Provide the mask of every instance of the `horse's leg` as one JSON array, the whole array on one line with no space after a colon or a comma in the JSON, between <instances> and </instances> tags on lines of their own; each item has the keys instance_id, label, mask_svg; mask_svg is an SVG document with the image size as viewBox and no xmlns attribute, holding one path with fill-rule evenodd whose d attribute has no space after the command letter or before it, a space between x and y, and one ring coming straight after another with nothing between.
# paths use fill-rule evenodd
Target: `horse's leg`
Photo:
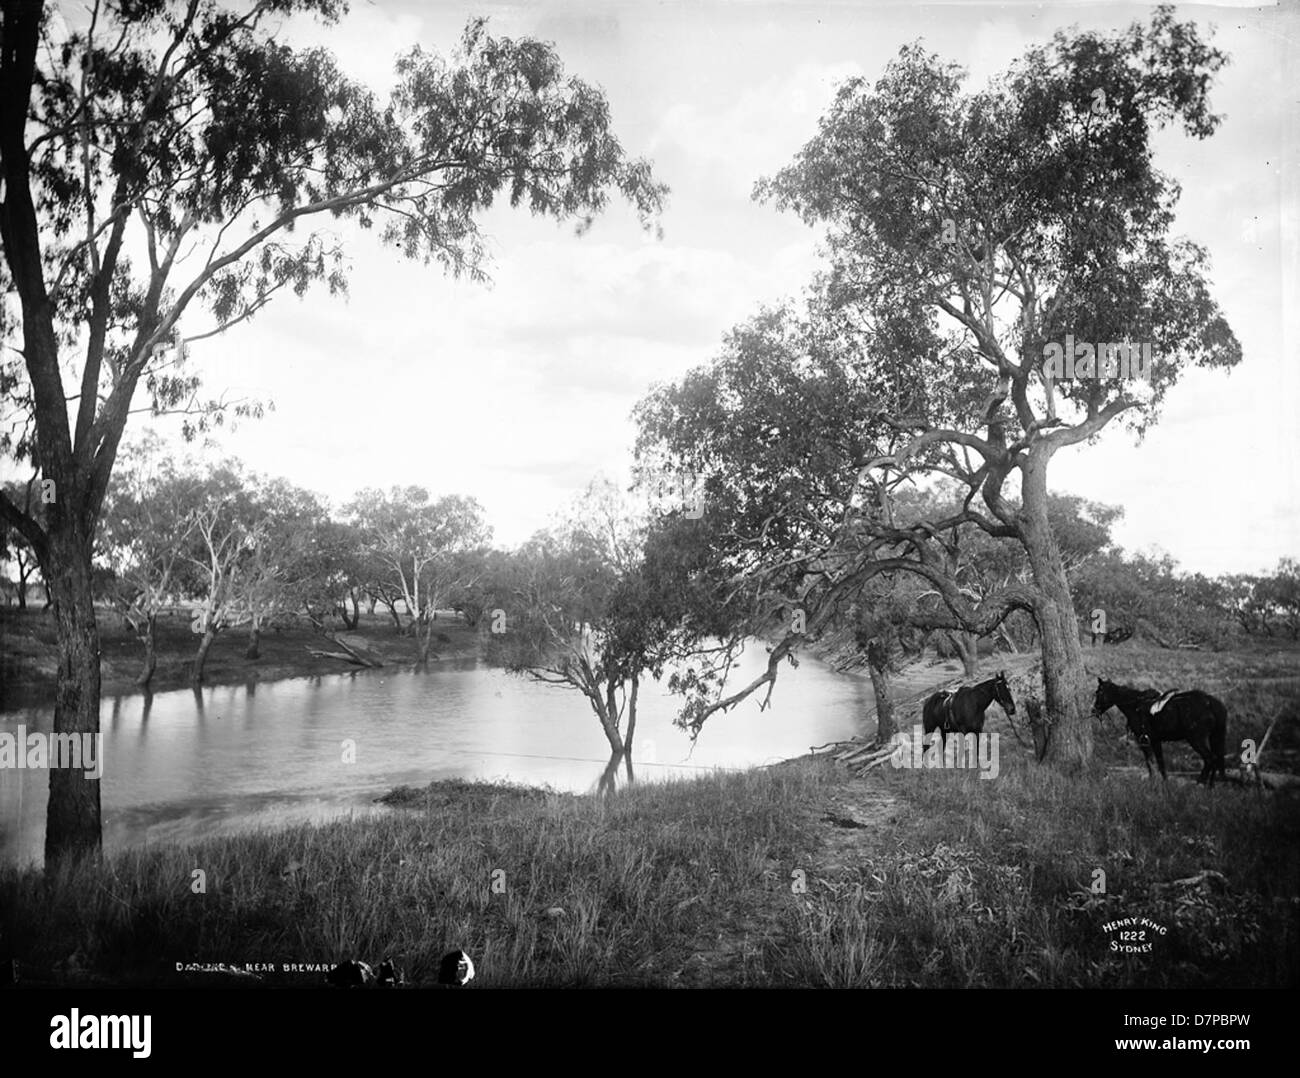
<instances>
[{"instance_id":1,"label":"horse's leg","mask_svg":"<svg viewBox=\"0 0 1300 1078\"><path fill-rule=\"evenodd\" d=\"M1152 747L1162 779L1167 781L1167 774L1164 760L1163 759L1162 742L1153 739L1151 742Z\"/></svg>"},{"instance_id":2,"label":"horse's leg","mask_svg":"<svg viewBox=\"0 0 1300 1078\"><path fill-rule=\"evenodd\" d=\"M1202 767L1197 780L1198 784L1204 784L1208 781L1212 787L1213 780L1212 758L1208 740L1204 732L1199 731L1188 738L1189 743L1194 750L1202 760Z\"/></svg>"},{"instance_id":3,"label":"horse's leg","mask_svg":"<svg viewBox=\"0 0 1300 1078\"><path fill-rule=\"evenodd\" d=\"M1151 764L1152 756L1152 752L1149 746L1144 743L1139 745L1143 754L1145 764L1147 768L1149 779L1153 778L1153 774Z\"/></svg>"}]
</instances>

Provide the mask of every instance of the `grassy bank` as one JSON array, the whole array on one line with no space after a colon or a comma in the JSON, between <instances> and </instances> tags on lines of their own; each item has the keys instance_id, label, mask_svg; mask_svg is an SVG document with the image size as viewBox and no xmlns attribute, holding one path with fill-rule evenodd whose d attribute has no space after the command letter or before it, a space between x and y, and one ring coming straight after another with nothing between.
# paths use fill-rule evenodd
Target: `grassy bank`
<instances>
[{"instance_id":1,"label":"grassy bank","mask_svg":"<svg viewBox=\"0 0 1300 1078\"><path fill-rule=\"evenodd\" d=\"M730 986L1100 986L1295 985L1300 935L1300 802L1232 787L1208 791L1115 778L1064 779L1012 754L994 782L969 773L877 771L859 780L824 758L685 783L642 785L605 800L494 786L443 784L405 793L387 817L128 853L102 867L47 879L35 873L0 875L5 934L27 983L317 984L320 973L284 972L281 964L395 957L413 984L431 983L441 954L462 946L476 961L479 986L725 985ZM1151 955L1115 956L1101 925L1122 916L1144 916L1168 929ZM177 963L275 964L254 977L175 971ZM1107 874L1104 895L1089 889L1099 868ZM197 869L206 873L206 894L191 890Z\"/></svg>"},{"instance_id":2,"label":"grassy bank","mask_svg":"<svg viewBox=\"0 0 1300 1078\"><path fill-rule=\"evenodd\" d=\"M879 974L897 984L897 971L906 971L903 983L958 986L1263 987L1295 985L1300 961L1300 801L1293 795L1267 795L1233 786L1209 791L1187 784L1162 784L1103 774L1072 780L1016 757L995 781L980 781L975 775L893 771L881 778L911 806L901 844L874 862L868 879L855 881L825 913L842 930L871 924L870 936L893 944L889 959ZM1168 930L1162 935L1146 934L1155 946L1150 956L1114 953L1102 925L1126 917L1144 917Z\"/></svg>"},{"instance_id":3,"label":"grassy bank","mask_svg":"<svg viewBox=\"0 0 1300 1078\"><path fill-rule=\"evenodd\" d=\"M1230 762L1239 757L1244 738L1259 742L1272 721L1278 719L1263 760L1268 768L1300 774L1300 650L1294 642L1258 641L1234 651L1206 652L1161 649L1153 645L1137 644L1085 649L1085 662L1090 672L1118 683L1144 688L1203 690L1221 699L1228 711L1227 752ZM1123 719L1113 711L1102 728L1102 744L1110 746L1103 759L1109 762L1140 762L1140 754L1125 737ZM1186 743L1168 743L1164 751L1169 768L1200 770L1200 761Z\"/></svg>"},{"instance_id":4,"label":"grassy bank","mask_svg":"<svg viewBox=\"0 0 1300 1078\"><path fill-rule=\"evenodd\" d=\"M205 666L204 685L223 685L336 673L357 669L353 665L334 659L313 658L308 649L335 650L305 623L262 633L258 660L245 657L248 638L245 627L224 631L216 637ZM59 653L54 619L48 612L0 606L0 708L42 703L53 699ZM143 663L143 646L118 615L105 609L99 612L103 696L126 695L143 691L135 683ZM188 687L198 640L184 615L161 616L157 624L158 665L151 684L152 692ZM412 665L419 658L414 640L399 633L390 616L362 614L357 631L387 665ZM450 613L439 617L438 630L443 636L433 649L444 659L478 654L477 634Z\"/></svg>"},{"instance_id":5,"label":"grassy bank","mask_svg":"<svg viewBox=\"0 0 1300 1078\"><path fill-rule=\"evenodd\" d=\"M22 982L40 984L315 985L321 972L283 969L285 965L394 958L414 985L431 983L444 952L462 946L475 960L480 986L790 986L1295 987L1300 965L1300 799L1294 793L1149 781L1107 765L1140 767L1141 757L1116 717L1097 725L1097 765L1091 774L1068 779L1034 763L995 708L987 729L1002 734L999 775L880 768L859 779L824 757L688 782L640 785L605 800L511 787L448 783L398 792L380 817L128 852L101 866L56 876L0 870L0 958L16 957ZM1126 646L1088 650L1091 672L1136 685L1206 688L1228 704L1230 753L1281 715L1266 759L1272 768L1294 770L1300 676L1294 647L1266 647L1217 655ZM1103 926L1125 917L1147 918L1151 954L1119 955ZM176 970L177 963L259 967L252 975ZM1170 746L1170 769L1193 762L1188 749ZM1035 680L1024 670L1015 675L1018 695Z\"/></svg>"}]
</instances>

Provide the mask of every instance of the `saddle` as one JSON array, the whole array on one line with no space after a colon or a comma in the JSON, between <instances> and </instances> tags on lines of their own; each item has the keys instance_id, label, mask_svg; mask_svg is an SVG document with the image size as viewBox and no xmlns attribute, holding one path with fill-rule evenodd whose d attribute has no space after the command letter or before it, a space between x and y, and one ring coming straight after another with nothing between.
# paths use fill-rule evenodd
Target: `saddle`
<instances>
[{"instance_id":1,"label":"saddle","mask_svg":"<svg viewBox=\"0 0 1300 1078\"><path fill-rule=\"evenodd\" d=\"M1157 714L1175 697L1182 694L1177 690L1164 693L1156 700L1150 704L1147 710L1149 715L1153 716ZM1144 747L1150 747L1151 740L1149 731L1145 731L1135 737L1138 745Z\"/></svg>"}]
</instances>

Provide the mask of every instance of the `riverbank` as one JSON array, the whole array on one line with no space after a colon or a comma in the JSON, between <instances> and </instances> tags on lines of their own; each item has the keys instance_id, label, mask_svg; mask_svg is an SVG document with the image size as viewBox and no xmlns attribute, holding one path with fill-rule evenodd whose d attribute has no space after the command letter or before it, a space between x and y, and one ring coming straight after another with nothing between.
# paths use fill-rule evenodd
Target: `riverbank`
<instances>
[{"instance_id":1,"label":"riverbank","mask_svg":"<svg viewBox=\"0 0 1300 1078\"><path fill-rule=\"evenodd\" d=\"M347 672L359 668L341 660L313 656L309 650L339 650L305 624L262 633L258 660L246 659L247 633L243 628L218 633L206 662L203 685L226 685ZM0 710L53 701L59 652L54 622L49 612L0 607ZM143 663L143 646L115 613L100 611L102 696L106 697L130 695L145 691L136 683ZM190 622L179 614L157 620L157 667L149 690L159 692L188 687L198 639L190 630ZM413 666L419 657L413 638L400 635L390 616L362 614L356 634L366 642L386 666ZM478 655L478 633L448 612L439 618L434 651L443 659L470 657Z\"/></svg>"},{"instance_id":2,"label":"riverbank","mask_svg":"<svg viewBox=\"0 0 1300 1078\"><path fill-rule=\"evenodd\" d=\"M1299 799L1227 787L1208 793L1101 774L1067 780L1007 748L996 782L969 772L882 769L860 779L826 759L804 759L765 769L682 782L639 784L609 799L479 784L441 783L406 793L386 816L129 853L46 881L39 873L0 872L1 958L16 958L20 985L322 986L322 967L344 959L397 962L410 985L431 985L442 954L462 947L476 963L475 986L1294 987L1300 963ZM1120 954L1107 926L1125 917L1146 918L1149 953Z\"/></svg>"},{"instance_id":3,"label":"riverbank","mask_svg":"<svg viewBox=\"0 0 1300 1078\"><path fill-rule=\"evenodd\" d=\"M825 757L683 782L640 783L607 799L523 787L447 782L399 792L378 817L254 832L182 846L148 846L48 879L38 871L0 870L0 975L16 960L20 983L35 985L321 985L320 967L348 958L397 961L412 985L432 984L442 954L461 946L475 959L478 986L1295 987L1300 960L1300 802L1294 791L1153 782L1113 767L1141 762L1118 719L1097 724L1096 767L1074 779L1038 765L995 707L986 729L1001 736L996 779L971 771L879 768L860 778ZM1228 705L1230 747L1279 720L1266 755L1270 767L1295 756L1300 685L1294 647L1203 655L1127 646L1089 652L1090 670L1128 683L1203 686ZM1147 951L1123 953L1115 924L1137 918ZM1192 756L1179 744L1166 755L1172 772ZM915 720L914 705L898 714L905 730Z\"/></svg>"}]
</instances>

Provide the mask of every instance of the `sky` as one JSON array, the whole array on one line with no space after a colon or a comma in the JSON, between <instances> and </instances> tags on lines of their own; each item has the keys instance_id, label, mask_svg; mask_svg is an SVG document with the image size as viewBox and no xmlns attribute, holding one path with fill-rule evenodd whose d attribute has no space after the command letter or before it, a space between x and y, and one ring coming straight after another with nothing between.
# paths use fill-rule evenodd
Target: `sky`
<instances>
[{"instance_id":1,"label":"sky","mask_svg":"<svg viewBox=\"0 0 1300 1078\"><path fill-rule=\"evenodd\" d=\"M282 28L286 42L334 49L344 69L383 91L391 84L394 55L415 44L447 54L471 15L487 14L491 33L552 40L569 71L604 88L616 131L628 154L648 157L671 190L660 241L643 233L630 209L617 204L586 234L503 207L481 218L492 256L490 286L455 280L380 246L372 235L338 226L350 258L350 295L279 299L251 322L193 346L192 357L210 392L274 401L275 411L221 434L205 455L235 454L256 470L284 477L342 504L359 487L413 484L479 498L502 546L521 542L597 475L625 475L635 434L630 411L648 389L714 357L727 330L768 304L799 296L819 264L817 235L793 215L751 200L754 182L786 165L811 136L839 81L858 73L874 80L902 45L914 40L969 69L973 88L1059 28L1117 29L1151 15L1146 4L619 2L431 3L358 3L336 28L294 19ZM1155 163L1183 187L1175 230L1209 249L1213 291L1242 345L1245 359L1234 372L1189 372L1167 398L1162 420L1140 444L1114 423L1097 444L1064 450L1052 462L1053 489L1124 507L1115 537L1128 551L1169 552L1187 572L1259 572L1300 551L1296 418L1300 386L1297 299L1297 5L1281 7L1181 6L1232 58L1211 92L1212 108L1226 118L1213 138L1197 143L1175 129L1156 136ZM205 329L196 315L185 331Z\"/></svg>"}]
</instances>

